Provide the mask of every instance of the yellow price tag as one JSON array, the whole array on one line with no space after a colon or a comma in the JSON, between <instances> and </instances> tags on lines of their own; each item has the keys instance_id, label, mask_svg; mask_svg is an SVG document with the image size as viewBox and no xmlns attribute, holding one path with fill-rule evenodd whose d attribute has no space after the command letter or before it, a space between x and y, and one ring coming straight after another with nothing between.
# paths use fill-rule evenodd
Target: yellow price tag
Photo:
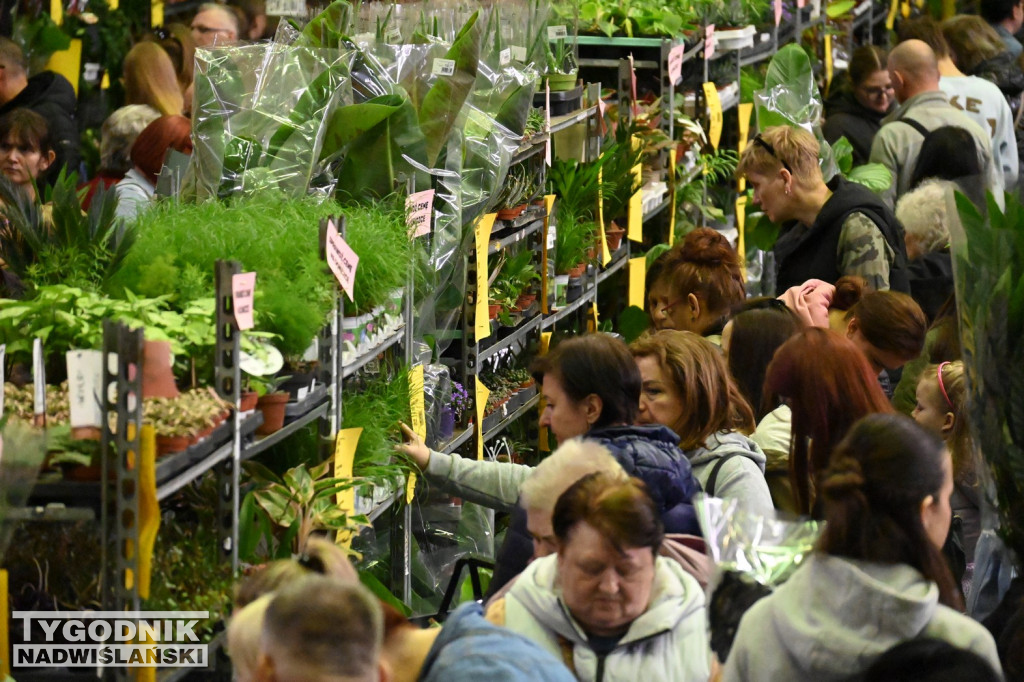
<instances>
[{"instance_id":1,"label":"yellow price tag","mask_svg":"<svg viewBox=\"0 0 1024 682\"><path fill-rule=\"evenodd\" d=\"M63 23L64 8L62 0L50 0L50 15L55 24L60 25Z\"/></svg>"},{"instance_id":2,"label":"yellow price tag","mask_svg":"<svg viewBox=\"0 0 1024 682\"><path fill-rule=\"evenodd\" d=\"M643 242L643 218L642 195L642 189L638 189L629 199L628 214L628 237L630 241ZM642 164L638 164L631 169L635 184L640 185L642 182Z\"/></svg>"},{"instance_id":3,"label":"yellow price tag","mask_svg":"<svg viewBox=\"0 0 1024 682\"><path fill-rule=\"evenodd\" d=\"M831 34L825 33L823 44L826 91L827 94L833 79L834 70Z\"/></svg>"},{"instance_id":4,"label":"yellow price tag","mask_svg":"<svg viewBox=\"0 0 1024 682\"><path fill-rule=\"evenodd\" d=\"M707 107L709 119L708 139L712 146L717 150L721 138L723 123L723 115L721 103L717 88L713 82L704 82L703 88L707 102Z\"/></svg>"},{"instance_id":5,"label":"yellow price tag","mask_svg":"<svg viewBox=\"0 0 1024 682\"><path fill-rule=\"evenodd\" d=\"M744 280L746 279L745 262L746 249L745 248L745 217L747 201L747 196L743 194L736 198L735 206L736 224L737 225L738 237L737 249L740 260L741 270Z\"/></svg>"},{"instance_id":6,"label":"yellow price tag","mask_svg":"<svg viewBox=\"0 0 1024 682\"><path fill-rule=\"evenodd\" d=\"M427 428L425 410L424 381L424 365L417 365L410 370L408 374L410 397L410 404L411 426L414 432L421 438L426 440ZM406 483L406 503L411 504L414 498L417 477L414 472L409 472Z\"/></svg>"},{"instance_id":7,"label":"yellow price tag","mask_svg":"<svg viewBox=\"0 0 1024 682\"><path fill-rule=\"evenodd\" d=\"M139 528L139 556L138 560L139 580L138 592L141 598L148 598L150 593L152 557L161 517L159 503L157 498L155 465L156 453L156 433L153 425L144 425L140 431L139 506L140 521Z\"/></svg>"},{"instance_id":8,"label":"yellow price tag","mask_svg":"<svg viewBox=\"0 0 1024 682\"><path fill-rule=\"evenodd\" d=\"M596 301L591 304L589 313L588 326L588 331L591 333L597 332L599 325L599 313Z\"/></svg>"},{"instance_id":9,"label":"yellow price tag","mask_svg":"<svg viewBox=\"0 0 1024 682\"><path fill-rule=\"evenodd\" d=\"M608 248L604 218L603 209L603 192L599 189L598 204L598 214L599 236L601 248L601 262L603 266L608 264L611 260L611 256ZM598 182L599 188L603 184L603 169L598 168Z\"/></svg>"},{"instance_id":10,"label":"yellow price tag","mask_svg":"<svg viewBox=\"0 0 1024 682\"><path fill-rule=\"evenodd\" d=\"M164 2L161 0L153 0L151 4L151 26L156 27L163 26L164 22Z\"/></svg>"},{"instance_id":11,"label":"yellow price tag","mask_svg":"<svg viewBox=\"0 0 1024 682\"><path fill-rule=\"evenodd\" d=\"M549 304L549 265L548 256L549 250L548 246L549 242L549 221L552 214L555 199L555 195L547 195L544 197L545 211L542 228L541 269L541 311L545 314L550 313Z\"/></svg>"},{"instance_id":12,"label":"yellow price tag","mask_svg":"<svg viewBox=\"0 0 1024 682\"><path fill-rule=\"evenodd\" d=\"M739 137L737 149L738 154L742 154L747 145L749 137L750 120L753 108L753 103L746 102L738 104L738 127Z\"/></svg>"},{"instance_id":13,"label":"yellow price tag","mask_svg":"<svg viewBox=\"0 0 1024 682\"><path fill-rule=\"evenodd\" d=\"M496 214L492 213L482 216L475 225L476 266L476 289L475 322L474 334L477 342L490 335L491 331L488 309L489 301L488 278L488 246L491 233Z\"/></svg>"},{"instance_id":14,"label":"yellow price tag","mask_svg":"<svg viewBox=\"0 0 1024 682\"><path fill-rule=\"evenodd\" d=\"M487 403L490 393L489 389L482 382L478 376L475 380L475 405L476 421L475 428L476 434L477 460L483 460L484 440L483 421Z\"/></svg>"},{"instance_id":15,"label":"yellow price tag","mask_svg":"<svg viewBox=\"0 0 1024 682\"><path fill-rule=\"evenodd\" d=\"M674 145L669 151L669 179L668 188L670 196L670 204L669 208L670 212L668 236L665 243L672 244L674 240L676 220L676 199L677 191L676 187L677 179L677 164L678 162L677 149Z\"/></svg>"},{"instance_id":16,"label":"yellow price tag","mask_svg":"<svg viewBox=\"0 0 1024 682\"><path fill-rule=\"evenodd\" d=\"M899 0L891 0L891 4L886 20L885 24L887 30L893 30L896 16L898 11L898 6Z\"/></svg>"},{"instance_id":17,"label":"yellow price tag","mask_svg":"<svg viewBox=\"0 0 1024 682\"><path fill-rule=\"evenodd\" d=\"M628 295L629 305L644 309L645 299L646 256L640 256L629 259L629 288Z\"/></svg>"},{"instance_id":18,"label":"yellow price tag","mask_svg":"<svg viewBox=\"0 0 1024 682\"><path fill-rule=\"evenodd\" d=\"M81 69L82 39L72 39L68 49L56 52L52 54L46 65L46 69L63 75L72 85L77 96Z\"/></svg>"},{"instance_id":19,"label":"yellow price tag","mask_svg":"<svg viewBox=\"0 0 1024 682\"><path fill-rule=\"evenodd\" d=\"M0 618L0 652L4 652L0 656L0 676L6 678L10 676L10 663L7 652L10 652L9 621L8 574L7 570L0 568L0 614L3 614Z\"/></svg>"},{"instance_id":20,"label":"yellow price tag","mask_svg":"<svg viewBox=\"0 0 1024 682\"><path fill-rule=\"evenodd\" d=\"M334 478L351 478L353 474L354 459L359 439L363 430L361 426L340 430L337 435L334 457ZM355 488L350 488L336 493L336 503L338 508L350 515L355 514ZM348 548L351 544L352 534L345 532L339 532L336 539L338 545Z\"/></svg>"}]
</instances>

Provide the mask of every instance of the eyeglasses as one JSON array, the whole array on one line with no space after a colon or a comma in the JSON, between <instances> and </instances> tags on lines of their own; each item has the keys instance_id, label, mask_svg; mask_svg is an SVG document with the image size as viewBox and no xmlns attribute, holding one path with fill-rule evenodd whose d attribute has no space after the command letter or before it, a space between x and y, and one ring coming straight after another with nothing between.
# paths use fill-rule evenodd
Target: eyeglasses
<instances>
[{"instance_id":1,"label":"eyeglasses","mask_svg":"<svg viewBox=\"0 0 1024 682\"><path fill-rule=\"evenodd\" d=\"M876 98L883 96L887 96L895 90L891 84L886 86L867 88L861 88L861 92L867 97Z\"/></svg>"},{"instance_id":2,"label":"eyeglasses","mask_svg":"<svg viewBox=\"0 0 1024 682\"><path fill-rule=\"evenodd\" d=\"M681 299L667 305L661 307L658 311L661 315L665 316L669 316L674 308L680 304L685 302L686 299Z\"/></svg>"},{"instance_id":3,"label":"eyeglasses","mask_svg":"<svg viewBox=\"0 0 1024 682\"><path fill-rule=\"evenodd\" d=\"M767 142L758 134L753 140L753 142L765 150L774 158L780 162L783 167L791 174L793 174L792 169L786 161L778 156L772 145Z\"/></svg>"}]
</instances>

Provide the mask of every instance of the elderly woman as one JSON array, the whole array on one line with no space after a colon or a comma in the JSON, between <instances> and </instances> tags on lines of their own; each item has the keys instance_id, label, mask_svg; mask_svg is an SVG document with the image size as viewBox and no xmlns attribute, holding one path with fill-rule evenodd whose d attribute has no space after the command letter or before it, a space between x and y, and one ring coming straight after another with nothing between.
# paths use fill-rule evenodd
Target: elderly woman
<instances>
[{"instance_id":1,"label":"elderly woman","mask_svg":"<svg viewBox=\"0 0 1024 682\"><path fill-rule=\"evenodd\" d=\"M490 607L488 618L538 643L543 648L562 659L579 680L613 682L643 680L706 680L710 675L710 654L706 625L705 600L701 586L675 562L657 555L664 533L657 510L641 481L594 473L576 482L557 500L552 520L558 553L533 561L506 596Z\"/></svg>"},{"instance_id":2,"label":"elderly woman","mask_svg":"<svg viewBox=\"0 0 1024 682\"><path fill-rule=\"evenodd\" d=\"M133 166L115 186L115 192L118 199L117 216L131 221L154 201L158 176L161 172L166 154L170 148L188 155L192 153L191 125L188 119L183 116L160 116L144 128L132 146L131 159Z\"/></svg>"},{"instance_id":3,"label":"elderly woman","mask_svg":"<svg viewBox=\"0 0 1024 682\"><path fill-rule=\"evenodd\" d=\"M95 193L101 184L106 189L120 181L133 166L130 158L131 148L143 129L160 116L159 112L146 105L127 105L116 110L107 117L101 128L100 155L100 167L96 175L87 183L81 187L87 189L82 205L83 210L87 210Z\"/></svg>"},{"instance_id":4,"label":"elderly woman","mask_svg":"<svg viewBox=\"0 0 1024 682\"><path fill-rule=\"evenodd\" d=\"M896 216L904 227L906 248L909 265L908 270L911 296L916 300L930 321L934 320L941 307L953 293L953 276L950 249L949 219L947 214L948 200L956 185L947 181L927 181L920 186L900 198L896 207Z\"/></svg>"},{"instance_id":5,"label":"elderly woman","mask_svg":"<svg viewBox=\"0 0 1024 682\"><path fill-rule=\"evenodd\" d=\"M773 223L783 225L774 249L777 265L776 290L783 291L812 279L833 283L846 274L862 276L875 289L907 290L905 246L892 211L879 197L864 187L837 176L826 185L819 166L819 145L813 135L801 129L784 126L769 127L745 148L736 172L745 175L754 191L753 200Z\"/></svg>"}]
</instances>

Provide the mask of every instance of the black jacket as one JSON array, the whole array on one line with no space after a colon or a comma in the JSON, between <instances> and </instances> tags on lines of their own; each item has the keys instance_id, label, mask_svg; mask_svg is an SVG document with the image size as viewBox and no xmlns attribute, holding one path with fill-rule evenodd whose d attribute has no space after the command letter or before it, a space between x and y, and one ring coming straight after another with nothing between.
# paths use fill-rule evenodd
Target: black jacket
<instances>
[{"instance_id":1,"label":"black jacket","mask_svg":"<svg viewBox=\"0 0 1024 682\"><path fill-rule=\"evenodd\" d=\"M68 171L79 171L79 133L75 118L77 99L71 83L62 75L49 71L44 71L28 79L27 87L11 100L0 108L0 117L16 108L27 108L41 115L47 122L50 134L56 149L56 161L46 175L51 179L56 177L61 167L67 165Z\"/></svg>"},{"instance_id":2,"label":"black jacket","mask_svg":"<svg viewBox=\"0 0 1024 682\"><path fill-rule=\"evenodd\" d=\"M701 536L700 526L691 499L701 489L685 454L678 447L679 437L666 426L630 426L601 428L590 431L584 438L596 441L607 447L626 472L643 480L660 513L667 533L680 533ZM513 511L510 525L496 557L496 566L488 593L493 594L525 568L533 554L533 543L526 527L526 513L520 504Z\"/></svg>"},{"instance_id":3,"label":"black jacket","mask_svg":"<svg viewBox=\"0 0 1024 682\"><path fill-rule=\"evenodd\" d=\"M909 261L908 266L908 276L911 295L920 306L930 321L934 321L937 314L954 291L953 272L950 254L948 250L926 253L919 258Z\"/></svg>"},{"instance_id":4,"label":"black jacket","mask_svg":"<svg viewBox=\"0 0 1024 682\"><path fill-rule=\"evenodd\" d=\"M811 279L819 279L833 284L842 276L837 267L837 253L843 222L850 213L859 212L869 217L878 227L896 255L890 268L889 281L891 290L910 293L903 228L896 219L892 211L881 198L863 186L837 176L828 184L833 193L819 213L813 225L809 227L794 221L784 226L774 248L777 267L776 290L780 292Z\"/></svg>"},{"instance_id":5,"label":"black jacket","mask_svg":"<svg viewBox=\"0 0 1024 682\"><path fill-rule=\"evenodd\" d=\"M850 87L846 86L839 89L825 102L826 119L822 129L823 136L830 144L834 144L840 137L845 136L850 142L853 148L853 165L860 165L868 162L873 140L881 125L882 120L886 114L877 112L862 105L858 102Z\"/></svg>"}]
</instances>

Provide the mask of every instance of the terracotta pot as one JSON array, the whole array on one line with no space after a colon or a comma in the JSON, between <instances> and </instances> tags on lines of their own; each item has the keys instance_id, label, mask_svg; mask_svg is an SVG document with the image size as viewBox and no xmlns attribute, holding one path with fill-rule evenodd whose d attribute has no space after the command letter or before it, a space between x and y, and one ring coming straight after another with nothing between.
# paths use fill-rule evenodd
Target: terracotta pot
<instances>
[{"instance_id":1,"label":"terracotta pot","mask_svg":"<svg viewBox=\"0 0 1024 682\"><path fill-rule=\"evenodd\" d=\"M158 456L162 456L186 450L190 445L192 438L191 436L171 436L157 435L156 440Z\"/></svg>"},{"instance_id":2,"label":"terracotta pot","mask_svg":"<svg viewBox=\"0 0 1024 682\"><path fill-rule=\"evenodd\" d=\"M257 428L256 433L260 435L268 435L280 430L283 426L285 414L285 409L290 397L288 393L284 392L279 392L265 395L259 398L257 405L258 409L263 413L263 424Z\"/></svg>"},{"instance_id":3,"label":"terracotta pot","mask_svg":"<svg viewBox=\"0 0 1024 682\"><path fill-rule=\"evenodd\" d=\"M501 310L501 304L490 304L488 307L488 311L489 319L492 320L496 319Z\"/></svg>"},{"instance_id":4,"label":"terracotta pot","mask_svg":"<svg viewBox=\"0 0 1024 682\"><path fill-rule=\"evenodd\" d=\"M143 357L143 398L149 398L154 397L177 398L179 394L176 384L171 363L171 349L169 341L145 341Z\"/></svg>"},{"instance_id":5,"label":"terracotta pot","mask_svg":"<svg viewBox=\"0 0 1024 682\"><path fill-rule=\"evenodd\" d=\"M536 301L537 295L532 293L528 294L521 294L517 300L517 305L519 308L524 310L528 308Z\"/></svg>"},{"instance_id":6,"label":"terracotta pot","mask_svg":"<svg viewBox=\"0 0 1024 682\"><path fill-rule=\"evenodd\" d=\"M524 204L509 208L504 208L498 211L496 216L498 220L505 220L503 221L513 220L521 215L526 209L528 205L527 203L522 203Z\"/></svg>"},{"instance_id":7,"label":"terracotta pot","mask_svg":"<svg viewBox=\"0 0 1024 682\"><path fill-rule=\"evenodd\" d=\"M89 482L100 481L102 469L100 465L82 465L73 467L66 471L64 476L66 480L81 482Z\"/></svg>"},{"instance_id":8,"label":"terracotta pot","mask_svg":"<svg viewBox=\"0 0 1024 682\"><path fill-rule=\"evenodd\" d=\"M575 266L569 270L567 274L571 277L581 277L586 270L586 263L580 263Z\"/></svg>"},{"instance_id":9,"label":"terracotta pot","mask_svg":"<svg viewBox=\"0 0 1024 682\"><path fill-rule=\"evenodd\" d=\"M241 393L240 402L240 411L244 412L252 410L256 408L259 398L258 393L254 391Z\"/></svg>"},{"instance_id":10,"label":"terracotta pot","mask_svg":"<svg viewBox=\"0 0 1024 682\"><path fill-rule=\"evenodd\" d=\"M623 237L626 231L620 227L613 220L606 232L606 239L609 251L616 251L621 245Z\"/></svg>"},{"instance_id":11,"label":"terracotta pot","mask_svg":"<svg viewBox=\"0 0 1024 682\"><path fill-rule=\"evenodd\" d=\"M77 440L100 440L102 435L99 427L75 427L71 429L71 438Z\"/></svg>"}]
</instances>

